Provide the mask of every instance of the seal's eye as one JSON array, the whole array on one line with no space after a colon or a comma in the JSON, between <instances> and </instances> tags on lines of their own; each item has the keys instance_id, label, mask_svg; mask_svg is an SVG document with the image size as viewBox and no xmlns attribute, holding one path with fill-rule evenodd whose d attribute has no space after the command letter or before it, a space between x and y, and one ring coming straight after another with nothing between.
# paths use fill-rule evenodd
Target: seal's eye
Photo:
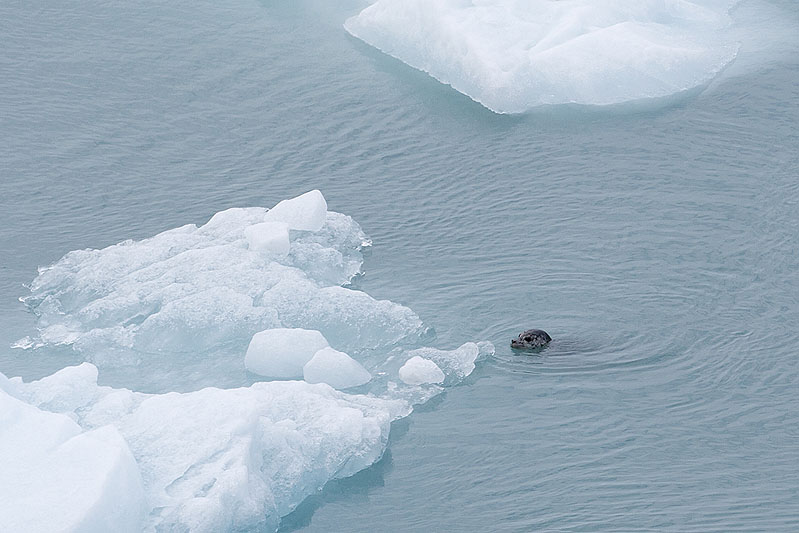
<instances>
[{"instance_id":1,"label":"seal's eye","mask_svg":"<svg viewBox=\"0 0 799 533\"><path fill-rule=\"evenodd\" d=\"M528 342L532 341L532 337L528 336L524 338L524 341Z\"/></svg>"}]
</instances>

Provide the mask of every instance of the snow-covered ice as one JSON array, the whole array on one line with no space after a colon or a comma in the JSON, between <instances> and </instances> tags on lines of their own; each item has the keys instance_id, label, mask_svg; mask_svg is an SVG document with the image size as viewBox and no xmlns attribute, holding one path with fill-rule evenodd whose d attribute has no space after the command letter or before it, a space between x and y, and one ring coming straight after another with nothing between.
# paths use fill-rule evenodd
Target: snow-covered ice
<instances>
[{"instance_id":1,"label":"snow-covered ice","mask_svg":"<svg viewBox=\"0 0 799 533\"><path fill-rule=\"evenodd\" d=\"M461 0L379 0L345 23L345 27L354 36L449 85L496 112L505 113L523 112L537 106L559 104L607 105L669 96L705 85L736 57L739 44L729 31L732 24L730 11L737 2L733 0L485 0L465 2Z\"/></svg>"},{"instance_id":2,"label":"snow-covered ice","mask_svg":"<svg viewBox=\"0 0 799 533\"><path fill-rule=\"evenodd\" d=\"M411 385L418 385L430 383L442 383L445 378L443 371L432 361L417 355L410 358L399 370L399 377L405 383Z\"/></svg>"},{"instance_id":3,"label":"snow-covered ice","mask_svg":"<svg viewBox=\"0 0 799 533\"><path fill-rule=\"evenodd\" d=\"M128 241L100 250L76 250L40 272L24 301L37 317L39 333L16 344L30 351L71 349L87 361L31 383L0 375L0 514L4 531L190 531L274 530L285 515L330 480L353 474L377 461L384 453L392 420L408 415L415 406L468 376L479 358L494 351L490 344L467 343L453 351L420 348L426 329L411 309L344 287L360 270L366 237L351 217L328 211L322 194L315 191L267 210L258 207L221 211L202 226L187 225L140 241ZM399 369L416 355L435 362L443 375L442 384L421 386L402 381ZM263 223L289 225L288 254L265 253L251 240ZM292 381L254 382L254 373ZM337 391L358 386L359 395ZM97 385L98 376L114 386Z\"/></svg>"},{"instance_id":4,"label":"snow-covered ice","mask_svg":"<svg viewBox=\"0 0 799 533\"><path fill-rule=\"evenodd\" d=\"M303 378L310 383L326 383L336 389L345 389L367 384L371 379L371 374L359 363L345 353L327 347L320 350L305 365L303 369Z\"/></svg>"},{"instance_id":5,"label":"snow-covered ice","mask_svg":"<svg viewBox=\"0 0 799 533\"><path fill-rule=\"evenodd\" d=\"M256 333L250 342L245 357L245 366L249 371L263 376L281 379L303 378L303 366L314 357L314 353L330 345L319 331L296 328L275 328Z\"/></svg>"}]
</instances>

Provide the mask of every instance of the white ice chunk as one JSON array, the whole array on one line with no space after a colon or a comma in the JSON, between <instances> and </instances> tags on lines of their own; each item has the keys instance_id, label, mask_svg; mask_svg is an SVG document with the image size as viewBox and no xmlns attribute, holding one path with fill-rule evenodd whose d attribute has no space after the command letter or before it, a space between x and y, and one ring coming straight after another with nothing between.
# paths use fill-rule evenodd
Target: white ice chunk
<instances>
[{"instance_id":1,"label":"white ice chunk","mask_svg":"<svg viewBox=\"0 0 799 533\"><path fill-rule=\"evenodd\" d=\"M738 45L729 33L732 23L729 12L735 0L479 0L379 0L345 23L345 27L351 34L435 78L499 113L519 113L541 105L565 104L604 105L669 96L706 84L736 57Z\"/></svg>"},{"instance_id":2,"label":"white ice chunk","mask_svg":"<svg viewBox=\"0 0 799 533\"><path fill-rule=\"evenodd\" d=\"M145 514L144 492L139 469L127 444L115 427L107 426L83 433L81 427L66 415L42 411L0 391L0 505L1 529L5 532L96 532L115 531L137 533L141 531Z\"/></svg>"},{"instance_id":3,"label":"white ice chunk","mask_svg":"<svg viewBox=\"0 0 799 533\"><path fill-rule=\"evenodd\" d=\"M358 386L368 383L371 379L371 374L359 363L346 354L328 347L318 351L308 363L304 366L303 373L305 381L312 383L326 383L336 389L344 389Z\"/></svg>"},{"instance_id":4,"label":"white ice chunk","mask_svg":"<svg viewBox=\"0 0 799 533\"><path fill-rule=\"evenodd\" d=\"M280 222L264 222L248 227L245 231L245 236L248 242L249 249L260 253L269 254L282 257L288 254L290 249L289 228L287 224Z\"/></svg>"},{"instance_id":5,"label":"white ice chunk","mask_svg":"<svg viewBox=\"0 0 799 533\"><path fill-rule=\"evenodd\" d=\"M320 230L325 222L327 204L320 190L313 190L297 197L281 201L266 213L264 220L286 223L290 229L316 232Z\"/></svg>"},{"instance_id":6,"label":"white ice chunk","mask_svg":"<svg viewBox=\"0 0 799 533\"><path fill-rule=\"evenodd\" d=\"M414 356L405 363L399 370L399 377L405 383L411 385L418 385L430 383L444 383L445 377L443 371L432 361L419 356Z\"/></svg>"},{"instance_id":7,"label":"white ice chunk","mask_svg":"<svg viewBox=\"0 0 799 533\"><path fill-rule=\"evenodd\" d=\"M251 372L267 377L283 379L302 378L304 365L313 358L315 353L330 345L320 331L295 328L275 328L256 333L251 340L245 356L245 367Z\"/></svg>"}]
</instances>

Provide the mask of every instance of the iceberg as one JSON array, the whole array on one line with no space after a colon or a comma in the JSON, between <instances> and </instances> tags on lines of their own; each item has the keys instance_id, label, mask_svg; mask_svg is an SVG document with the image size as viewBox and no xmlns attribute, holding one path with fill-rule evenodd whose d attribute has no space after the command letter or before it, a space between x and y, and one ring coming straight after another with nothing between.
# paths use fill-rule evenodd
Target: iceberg
<instances>
[{"instance_id":1,"label":"iceberg","mask_svg":"<svg viewBox=\"0 0 799 533\"><path fill-rule=\"evenodd\" d=\"M737 2L728 0L379 0L345 22L348 33L446 84L497 113L520 113L542 105L575 104L600 106L667 97L706 85L737 56L739 44L729 33L732 22L730 12Z\"/></svg>"},{"instance_id":2,"label":"iceberg","mask_svg":"<svg viewBox=\"0 0 799 533\"><path fill-rule=\"evenodd\" d=\"M315 193L283 201L277 214L260 207L231 209L215 214L204 226L187 225L138 241L126 241L103 249L73 251L40 272L23 300L37 317L38 335L16 344L31 352L72 350L86 361L32 382L0 375L0 509L4 531L226 531L278 529L280 519L332 479L347 477L373 464L385 453L392 422L411 413L414 407L464 379L474 370L476 362L494 352L492 344L468 342L451 351L422 346L427 331L415 313L406 307L343 286L361 271L362 249L370 243L361 229L349 216L327 211L323 196ZM289 251L280 255L253 245L253 234L262 235L263 224L288 226ZM422 358L440 370L435 383L415 383L406 373Z\"/></svg>"}]
</instances>

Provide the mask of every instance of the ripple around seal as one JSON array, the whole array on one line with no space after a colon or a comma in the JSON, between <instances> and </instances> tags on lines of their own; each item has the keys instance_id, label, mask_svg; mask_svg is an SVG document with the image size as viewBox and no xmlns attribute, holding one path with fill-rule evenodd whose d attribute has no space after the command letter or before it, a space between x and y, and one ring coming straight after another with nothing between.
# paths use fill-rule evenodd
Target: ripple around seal
<instances>
[{"instance_id":1,"label":"ripple around seal","mask_svg":"<svg viewBox=\"0 0 799 533\"><path fill-rule=\"evenodd\" d=\"M493 358L495 364L502 371L526 374L564 374L598 372L620 368L635 369L661 365L679 358L680 354L664 352L657 353L662 347L656 342L647 342L632 332L605 338L593 336L588 340L576 337L555 338L544 348L529 352L512 350L508 347L498 347Z\"/></svg>"}]
</instances>

